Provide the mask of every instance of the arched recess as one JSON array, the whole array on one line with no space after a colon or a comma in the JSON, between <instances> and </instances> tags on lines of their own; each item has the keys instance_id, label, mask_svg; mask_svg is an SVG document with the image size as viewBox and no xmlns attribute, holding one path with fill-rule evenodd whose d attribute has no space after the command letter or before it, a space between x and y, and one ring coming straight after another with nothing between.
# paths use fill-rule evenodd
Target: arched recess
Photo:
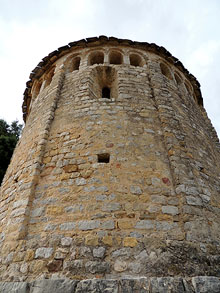
<instances>
[{"instance_id":1,"label":"arched recess","mask_svg":"<svg viewBox=\"0 0 220 293\"><path fill-rule=\"evenodd\" d=\"M43 81L41 80L36 80L33 86L32 93L32 100L33 100L37 97L40 92L42 84Z\"/></svg>"},{"instance_id":2,"label":"arched recess","mask_svg":"<svg viewBox=\"0 0 220 293\"><path fill-rule=\"evenodd\" d=\"M182 80L180 76L176 71L174 74L174 76L175 80L177 84L177 85L181 85L182 84Z\"/></svg>"},{"instance_id":3,"label":"arched recess","mask_svg":"<svg viewBox=\"0 0 220 293\"><path fill-rule=\"evenodd\" d=\"M109 63L112 64L118 65L123 63L123 58L122 54L118 51L111 51L109 55Z\"/></svg>"},{"instance_id":4,"label":"arched recess","mask_svg":"<svg viewBox=\"0 0 220 293\"><path fill-rule=\"evenodd\" d=\"M171 72L168 66L163 63L160 63L160 67L162 74L168 78L168 79L173 80Z\"/></svg>"},{"instance_id":5,"label":"arched recess","mask_svg":"<svg viewBox=\"0 0 220 293\"><path fill-rule=\"evenodd\" d=\"M68 73L79 70L81 62L81 57L75 54L70 56L65 60L64 65L66 69L67 74Z\"/></svg>"},{"instance_id":6,"label":"arched recess","mask_svg":"<svg viewBox=\"0 0 220 293\"><path fill-rule=\"evenodd\" d=\"M102 100L107 102L117 98L118 92L118 87L117 76L116 72L114 68L109 66L97 66L92 70L91 75L90 75L92 79L91 88L91 94L94 98Z\"/></svg>"},{"instance_id":7,"label":"arched recess","mask_svg":"<svg viewBox=\"0 0 220 293\"><path fill-rule=\"evenodd\" d=\"M79 70L81 59L79 56L77 56L73 58L71 64L70 68L70 72L77 70Z\"/></svg>"},{"instance_id":8,"label":"arched recess","mask_svg":"<svg viewBox=\"0 0 220 293\"><path fill-rule=\"evenodd\" d=\"M129 56L130 61L130 65L139 67L143 67L144 63L142 57L139 57L141 56L135 53L131 53Z\"/></svg>"},{"instance_id":9,"label":"arched recess","mask_svg":"<svg viewBox=\"0 0 220 293\"><path fill-rule=\"evenodd\" d=\"M186 81L185 80L184 85L186 89L188 94L191 95L192 94L192 90L190 84Z\"/></svg>"},{"instance_id":10,"label":"arched recess","mask_svg":"<svg viewBox=\"0 0 220 293\"><path fill-rule=\"evenodd\" d=\"M55 70L55 67L53 67L49 72L45 74L45 83L44 88L45 88L51 84L54 74Z\"/></svg>"},{"instance_id":11,"label":"arched recess","mask_svg":"<svg viewBox=\"0 0 220 293\"><path fill-rule=\"evenodd\" d=\"M100 51L94 51L96 52L92 52L89 56L88 61L88 65L101 64L105 63L104 62L104 53Z\"/></svg>"}]
</instances>

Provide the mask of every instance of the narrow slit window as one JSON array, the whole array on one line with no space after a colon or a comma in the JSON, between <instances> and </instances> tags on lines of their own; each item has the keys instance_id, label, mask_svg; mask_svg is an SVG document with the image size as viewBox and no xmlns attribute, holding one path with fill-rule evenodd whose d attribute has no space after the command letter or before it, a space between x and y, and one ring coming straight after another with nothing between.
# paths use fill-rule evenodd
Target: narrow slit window
<instances>
[{"instance_id":1,"label":"narrow slit window","mask_svg":"<svg viewBox=\"0 0 220 293\"><path fill-rule=\"evenodd\" d=\"M110 99L110 88L106 87L105 86L102 90L102 98L105 98Z\"/></svg>"},{"instance_id":2,"label":"narrow slit window","mask_svg":"<svg viewBox=\"0 0 220 293\"><path fill-rule=\"evenodd\" d=\"M98 163L109 163L110 159L110 154L108 153L102 153L104 154L100 154L96 155L98 156Z\"/></svg>"}]
</instances>

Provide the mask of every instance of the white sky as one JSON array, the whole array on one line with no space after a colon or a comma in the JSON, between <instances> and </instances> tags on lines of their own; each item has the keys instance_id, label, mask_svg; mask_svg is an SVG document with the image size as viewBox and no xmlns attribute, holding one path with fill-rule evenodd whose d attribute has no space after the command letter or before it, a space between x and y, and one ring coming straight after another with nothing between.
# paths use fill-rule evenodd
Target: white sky
<instances>
[{"instance_id":1,"label":"white sky","mask_svg":"<svg viewBox=\"0 0 220 293\"><path fill-rule=\"evenodd\" d=\"M137 41L153 42L158 45L163 46L182 62L187 69L197 78L201 85L205 108L220 137L220 9L220 0L0 0L0 80L1 84L0 117L4 119L9 123L17 118L22 122L22 112L21 108L26 82L32 69L39 63L41 59L59 47L83 38L104 35L131 39Z\"/></svg>"}]
</instances>

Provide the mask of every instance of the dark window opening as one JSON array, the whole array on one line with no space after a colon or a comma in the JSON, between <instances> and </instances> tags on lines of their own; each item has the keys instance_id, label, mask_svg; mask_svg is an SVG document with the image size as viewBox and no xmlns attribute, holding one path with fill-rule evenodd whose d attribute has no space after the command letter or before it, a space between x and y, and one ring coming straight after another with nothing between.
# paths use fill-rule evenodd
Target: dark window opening
<instances>
[{"instance_id":1,"label":"dark window opening","mask_svg":"<svg viewBox=\"0 0 220 293\"><path fill-rule=\"evenodd\" d=\"M104 54L101 52L96 52L92 54L91 53L90 60L90 65L99 64L103 64L104 62Z\"/></svg>"},{"instance_id":2,"label":"dark window opening","mask_svg":"<svg viewBox=\"0 0 220 293\"><path fill-rule=\"evenodd\" d=\"M142 61L140 56L135 54L131 54L130 57L130 65L138 67L136 66L142 66L142 62L140 61Z\"/></svg>"},{"instance_id":3,"label":"dark window opening","mask_svg":"<svg viewBox=\"0 0 220 293\"><path fill-rule=\"evenodd\" d=\"M122 54L118 52L114 51L110 53L109 60L110 64L116 64L114 65L122 64Z\"/></svg>"},{"instance_id":4,"label":"dark window opening","mask_svg":"<svg viewBox=\"0 0 220 293\"><path fill-rule=\"evenodd\" d=\"M110 154L108 153L102 153L104 154L100 154L96 155L98 156L98 163L109 163L110 159Z\"/></svg>"},{"instance_id":5,"label":"dark window opening","mask_svg":"<svg viewBox=\"0 0 220 293\"><path fill-rule=\"evenodd\" d=\"M72 67L72 71L77 70L79 70L80 62L80 60L81 62L80 57L75 57L73 60Z\"/></svg>"},{"instance_id":6,"label":"dark window opening","mask_svg":"<svg viewBox=\"0 0 220 293\"><path fill-rule=\"evenodd\" d=\"M105 98L110 99L110 88L106 87L105 86L102 90L102 98Z\"/></svg>"}]
</instances>

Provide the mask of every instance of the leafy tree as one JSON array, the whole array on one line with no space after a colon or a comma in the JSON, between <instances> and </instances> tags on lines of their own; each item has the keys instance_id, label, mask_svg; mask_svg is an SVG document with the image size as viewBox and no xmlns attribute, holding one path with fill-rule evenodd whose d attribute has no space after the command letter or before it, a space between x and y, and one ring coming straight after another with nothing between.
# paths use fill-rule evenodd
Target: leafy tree
<instances>
[{"instance_id":1,"label":"leafy tree","mask_svg":"<svg viewBox=\"0 0 220 293\"><path fill-rule=\"evenodd\" d=\"M0 185L2 181L6 171L15 147L21 133L23 125L18 122L17 120L12 122L10 126L5 120L1 119L0 120Z\"/></svg>"}]
</instances>

